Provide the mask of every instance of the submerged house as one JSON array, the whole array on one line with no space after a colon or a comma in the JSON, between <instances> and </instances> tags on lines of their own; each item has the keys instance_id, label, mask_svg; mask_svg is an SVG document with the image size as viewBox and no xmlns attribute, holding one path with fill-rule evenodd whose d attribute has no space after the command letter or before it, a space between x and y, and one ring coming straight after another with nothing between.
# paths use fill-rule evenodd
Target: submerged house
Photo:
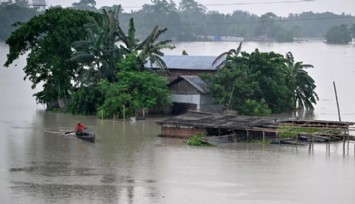
<instances>
[{"instance_id":1,"label":"submerged house","mask_svg":"<svg viewBox=\"0 0 355 204\"><path fill-rule=\"evenodd\" d=\"M221 107L212 103L212 97L205 82L198 75L216 72L218 63L214 66L213 63L216 57L212 56L190 56L184 55L176 56L168 55L162 57L162 59L168 67L169 75L165 75L161 72L164 77L167 77L169 83L168 86L170 91L173 104L169 112L165 107L163 112L168 112L175 114L179 114L187 112L189 110L213 112L219 111ZM158 70L161 68L156 64L149 61L144 65L148 69Z\"/></svg>"},{"instance_id":2,"label":"submerged house","mask_svg":"<svg viewBox=\"0 0 355 204\"><path fill-rule=\"evenodd\" d=\"M212 97L206 84L200 77L196 76L180 76L168 84L168 86L171 92L171 96L173 104L172 113L175 114L183 113L189 110L204 111L211 111L215 110L219 108L217 105L213 105Z\"/></svg>"}]
</instances>

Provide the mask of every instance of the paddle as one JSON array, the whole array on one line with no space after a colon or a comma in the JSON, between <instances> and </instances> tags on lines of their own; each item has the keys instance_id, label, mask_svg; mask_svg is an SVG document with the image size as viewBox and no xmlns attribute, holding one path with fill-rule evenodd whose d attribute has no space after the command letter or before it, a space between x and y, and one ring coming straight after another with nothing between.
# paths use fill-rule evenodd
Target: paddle
<instances>
[{"instance_id":1,"label":"paddle","mask_svg":"<svg viewBox=\"0 0 355 204\"><path fill-rule=\"evenodd\" d=\"M65 132L64 134L74 133L76 131L67 131L69 132Z\"/></svg>"}]
</instances>

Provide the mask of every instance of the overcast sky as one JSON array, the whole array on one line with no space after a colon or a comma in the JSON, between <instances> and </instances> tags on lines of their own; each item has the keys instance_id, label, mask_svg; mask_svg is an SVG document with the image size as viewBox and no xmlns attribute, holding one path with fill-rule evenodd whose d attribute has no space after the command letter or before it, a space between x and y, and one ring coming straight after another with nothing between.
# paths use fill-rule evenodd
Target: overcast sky
<instances>
[{"instance_id":1,"label":"overcast sky","mask_svg":"<svg viewBox=\"0 0 355 204\"><path fill-rule=\"evenodd\" d=\"M329 11L334 13L341 14L341 13L350 14L355 16L355 0L194 0L208 8L208 11L214 10L223 13L231 13L235 10L243 10L255 14L260 15L268 12L272 12L280 16L286 16L290 13L300 13L304 11L312 11L317 13ZM151 0L96 0L97 8L104 6L108 6L121 4L125 12L141 9L143 4L151 4ZM46 0L48 5L61 5L65 7L71 6L72 3L81 1L79 0ZM173 0L178 5L181 0Z\"/></svg>"}]
</instances>

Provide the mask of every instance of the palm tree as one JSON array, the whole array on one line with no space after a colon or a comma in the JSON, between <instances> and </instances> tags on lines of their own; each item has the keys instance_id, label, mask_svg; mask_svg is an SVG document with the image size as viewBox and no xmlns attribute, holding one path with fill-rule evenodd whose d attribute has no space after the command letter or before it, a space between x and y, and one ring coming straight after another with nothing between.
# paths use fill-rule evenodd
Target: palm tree
<instances>
[{"instance_id":1,"label":"palm tree","mask_svg":"<svg viewBox=\"0 0 355 204\"><path fill-rule=\"evenodd\" d=\"M77 69L77 82L84 84L90 84L98 82L101 79L106 79L110 82L116 81L117 63L123 59L133 54L137 55L136 69L143 70L145 62L149 59L163 69L167 71L167 66L161 58L164 54L160 51L165 48L175 49L170 40L156 42L160 35L164 33L167 29L160 29L156 26L150 34L144 41L140 42L137 38L136 40L134 23L133 19L130 18L128 35L123 31L119 24L118 14L120 10L120 7L109 11L103 10L102 18L92 19L92 22L86 25L88 34L87 39L73 43L74 53L71 59L79 62L81 66Z\"/></svg>"},{"instance_id":2,"label":"palm tree","mask_svg":"<svg viewBox=\"0 0 355 204\"><path fill-rule=\"evenodd\" d=\"M144 65L148 59L153 63L155 63L164 71L168 72L167 66L161 57L165 55L161 50L166 48L170 49L174 49L175 47L171 42L171 40L157 41L160 36L165 32L166 32L167 28L161 29L157 26L153 29L151 33L141 42L137 39L136 40L134 21L132 17L129 22L129 30L127 36L120 27L117 31L118 38L124 43L120 45L121 50L123 50L124 54L128 55L133 53L137 53L137 67L140 71L144 69Z\"/></svg>"},{"instance_id":3,"label":"palm tree","mask_svg":"<svg viewBox=\"0 0 355 204\"><path fill-rule=\"evenodd\" d=\"M218 62L217 68L219 68L224 67L228 62L232 62L236 61L233 59L238 56L240 54L242 47L242 43L241 41L237 49L231 49L228 51L224 52L218 56L217 57L213 62L212 65L216 65Z\"/></svg>"},{"instance_id":4,"label":"palm tree","mask_svg":"<svg viewBox=\"0 0 355 204\"><path fill-rule=\"evenodd\" d=\"M237 49L231 49L228 51L221 54L213 61L212 65L214 65L218 63L217 68L227 67L228 68L236 68L236 62L235 58L240 54L242 47L242 43L241 41ZM236 82L238 78L234 78L236 79L232 82L232 87L231 89L229 98L227 106L227 110L229 110L231 106L232 101L235 88ZM240 73L241 76L243 76L242 71Z\"/></svg>"},{"instance_id":5,"label":"palm tree","mask_svg":"<svg viewBox=\"0 0 355 204\"><path fill-rule=\"evenodd\" d=\"M308 73L305 69L309 68L313 68L313 65L307 64L303 64L303 62L295 62L292 53L288 52L286 55L286 65L288 68L291 86L294 91L294 103L296 109L304 109L313 110L314 108L313 104L315 104L319 98L315 90L316 87L315 82L312 77L308 75Z\"/></svg>"},{"instance_id":6,"label":"palm tree","mask_svg":"<svg viewBox=\"0 0 355 204\"><path fill-rule=\"evenodd\" d=\"M119 48L116 44L117 40L116 32L115 32L118 25L118 21L116 17L118 13L118 9L107 12L103 10L102 18L91 19L91 23L85 25L88 34L86 39L73 43L74 52L71 59L79 62L80 66L77 70L78 77L77 80L82 83L94 83L103 78L111 82L115 81L115 75L116 63L122 58L122 54Z\"/></svg>"}]
</instances>

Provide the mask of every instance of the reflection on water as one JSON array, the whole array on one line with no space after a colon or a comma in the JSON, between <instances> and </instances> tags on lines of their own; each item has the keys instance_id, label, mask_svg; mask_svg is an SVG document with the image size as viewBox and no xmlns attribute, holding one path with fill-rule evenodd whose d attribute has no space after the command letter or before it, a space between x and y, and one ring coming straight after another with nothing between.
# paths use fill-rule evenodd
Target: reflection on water
<instances>
[{"instance_id":1,"label":"reflection on water","mask_svg":"<svg viewBox=\"0 0 355 204\"><path fill-rule=\"evenodd\" d=\"M150 118L146 120L133 122L123 121L100 120L94 117L44 112L42 106L35 104L29 82L22 81L23 71L15 69L0 69L0 91L5 97L0 102L0 133L0 191L1 203L36 203L40 204L51 203L71 203L75 204L106 203L159 203L163 204L200 203L292 203L352 203L355 199L354 189L355 179L355 148L353 140L347 143L317 144L310 146L288 146L236 143L204 148L187 146L183 140L156 137L161 132L155 121L163 118ZM315 65L315 69L311 73L316 80L318 92L321 99L313 113L298 113L298 118L338 120L332 82L337 80L337 87L344 120L355 121L354 96L349 94L354 83L352 79L355 74L353 68L355 51L353 47L328 46L321 43L301 44L270 44L244 43L244 50L251 50L257 46L263 51L274 50L281 52L292 51L296 59ZM73 135L63 133L72 129L77 120L83 121L97 136L97 143L93 144L78 139ZM193 43L177 44L177 53L181 47L191 53L190 49L200 50L196 52L205 56L207 52L230 49L229 44ZM0 52L0 58L4 59L4 52ZM18 61L19 67L24 62ZM343 66L334 66L338 63Z\"/></svg>"}]
</instances>

